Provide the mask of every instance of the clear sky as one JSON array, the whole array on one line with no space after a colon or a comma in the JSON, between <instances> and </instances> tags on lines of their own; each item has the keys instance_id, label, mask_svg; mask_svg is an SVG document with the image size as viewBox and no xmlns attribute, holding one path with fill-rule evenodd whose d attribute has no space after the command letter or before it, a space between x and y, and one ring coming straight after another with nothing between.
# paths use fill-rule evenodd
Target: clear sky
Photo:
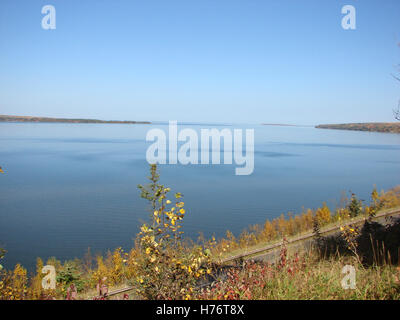
<instances>
[{"instance_id":1,"label":"clear sky","mask_svg":"<svg viewBox=\"0 0 400 320\"><path fill-rule=\"evenodd\" d=\"M376 121L394 121L392 112L400 98L400 84L391 77L400 61L400 0L394 0L331 0L327 1L317 0L140 0L45 0L0 0L0 114L49 116L56 117L132 120L256 123L261 122L303 124ZM341 7L348 4L356 7L356 30L344 30L341 25ZM56 30L45 30L41 28L42 5L53 4L56 10Z\"/></svg>"}]
</instances>

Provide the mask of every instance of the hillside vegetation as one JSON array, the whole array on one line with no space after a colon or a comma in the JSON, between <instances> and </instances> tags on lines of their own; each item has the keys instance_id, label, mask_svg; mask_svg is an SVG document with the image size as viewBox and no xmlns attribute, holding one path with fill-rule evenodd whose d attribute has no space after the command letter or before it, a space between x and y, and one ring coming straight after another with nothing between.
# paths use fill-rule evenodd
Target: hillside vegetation
<instances>
[{"instance_id":1,"label":"hillside vegetation","mask_svg":"<svg viewBox=\"0 0 400 320\"><path fill-rule=\"evenodd\" d=\"M128 121L108 120L86 119L79 119L57 118L44 117L24 116L0 115L0 122L35 122L58 123L86 123L109 124L148 124L151 122L141 121Z\"/></svg>"},{"instance_id":2,"label":"hillside vegetation","mask_svg":"<svg viewBox=\"0 0 400 320\"><path fill-rule=\"evenodd\" d=\"M400 133L400 122L392 122L394 123L388 122L380 123L358 123L336 124L325 124L317 125L316 128L325 129L330 129L349 130L362 131L379 132L396 133Z\"/></svg>"}]
</instances>

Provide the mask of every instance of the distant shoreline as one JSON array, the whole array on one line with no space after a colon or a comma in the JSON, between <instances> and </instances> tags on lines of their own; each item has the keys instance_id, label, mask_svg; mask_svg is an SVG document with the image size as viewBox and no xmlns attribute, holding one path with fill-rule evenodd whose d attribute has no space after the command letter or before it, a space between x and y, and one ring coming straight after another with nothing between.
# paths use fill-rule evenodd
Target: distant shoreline
<instances>
[{"instance_id":1,"label":"distant shoreline","mask_svg":"<svg viewBox=\"0 0 400 320\"><path fill-rule=\"evenodd\" d=\"M310 125L303 125L289 124L285 124L269 123L263 123L260 125L269 126L282 126L299 127L313 127Z\"/></svg>"},{"instance_id":2,"label":"distant shoreline","mask_svg":"<svg viewBox=\"0 0 400 320\"><path fill-rule=\"evenodd\" d=\"M358 123L336 124L323 124L315 126L315 128L322 129L333 129L342 130L365 131L372 132L395 133L400 133L400 122L378 122L374 123Z\"/></svg>"},{"instance_id":3,"label":"distant shoreline","mask_svg":"<svg viewBox=\"0 0 400 320\"><path fill-rule=\"evenodd\" d=\"M152 124L148 121L129 121L109 120L87 119L79 119L57 118L46 117L24 116L0 115L0 122L28 122L51 123L83 123L106 124Z\"/></svg>"}]
</instances>

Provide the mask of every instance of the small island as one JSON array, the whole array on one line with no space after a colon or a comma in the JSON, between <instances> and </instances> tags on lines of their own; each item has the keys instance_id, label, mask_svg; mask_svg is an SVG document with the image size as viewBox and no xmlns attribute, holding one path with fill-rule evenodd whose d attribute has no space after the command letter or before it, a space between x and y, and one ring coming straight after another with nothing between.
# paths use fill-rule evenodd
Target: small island
<instances>
[{"instance_id":1,"label":"small island","mask_svg":"<svg viewBox=\"0 0 400 320\"><path fill-rule=\"evenodd\" d=\"M46 117L24 116L0 115L0 122L33 122L56 123L83 123L106 124L152 124L148 121L130 121L108 120L86 119L79 119L57 118Z\"/></svg>"},{"instance_id":2,"label":"small island","mask_svg":"<svg viewBox=\"0 0 400 320\"><path fill-rule=\"evenodd\" d=\"M336 124L324 124L318 125L314 128L325 129L332 129L345 130L366 131L375 132L396 133L400 133L400 122L378 122L374 123L358 123Z\"/></svg>"}]
</instances>

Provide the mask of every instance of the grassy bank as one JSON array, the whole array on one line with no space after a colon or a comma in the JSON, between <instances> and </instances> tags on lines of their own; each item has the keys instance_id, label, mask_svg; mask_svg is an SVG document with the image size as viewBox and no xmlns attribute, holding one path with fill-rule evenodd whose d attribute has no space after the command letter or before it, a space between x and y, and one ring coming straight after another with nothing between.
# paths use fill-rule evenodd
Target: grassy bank
<instances>
[{"instance_id":1,"label":"grassy bank","mask_svg":"<svg viewBox=\"0 0 400 320\"><path fill-rule=\"evenodd\" d=\"M391 209L400 207L400 185L390 190L378 192L374 189L371 194L371 200L369 204L366 204L357 199L356 195L352 194L349 199L343 199L344 205L331 211L324 202L321 207L314 210L310 209L304 209L302 213L295 215L288 213L272 220L266 220L264 225L253 225L244 230L237 238L229 231L226 232L226 236L218 241L214 251L218 254L221 260L225 260L232 256L238 255L270 245L281 243L283 238L293 239L313 232L315 222L317 222L321 233L334 227L339 227L345 223L361 221L372 215L374 216L379 212L383 212Z\"/></svg>"},{"instance_id":2,"label":"grassy bank","mask_svg":"<svg viewBox=\"0 0 400 320\"><path fill-rule=\"evenodd\" d=\"M247 246L241 247L236 244L237 249L227 251L220 255L221 257L219 261L223 263L236 259L242 258L247 259L259 256L277 249L282 245L282 237L266 243L262 241L256 244ZM354 218L339 220L341 219L331 219L334 220L324 225L320 230L321 235L328 236L340 232L340 227L347 224L359 226L363 224L365 220L369 218L369 214L365 212ZM292 236L286 237L288 244L303 247L307 247L307 242L313 241L314 234L312 229L306 231L302 231ZM380 220L399 216L400 206L388 209L384 209L377 211L376 216L372 218L372 221L378 221Z\"/></svg>"},{"instance_id":3,"label":"grassy bank","mask_svg":"<svg viewBox=\"0 0 400 320\"><path fill-rule=\"evenodd\" d=\"M230 269L226 279L217 282L210 288L204 289L199 292L196 298L201 299L272 299L276 300L299 299L391 299L398 300L400 296L400 269L389 264L383 265L376 265L372 267L366 268L351 257L340 255L326 259L320 259L315 252L308 252L303 255L297 255L287 256L282 249L280 261L276 264L271 264L260 262L246 261L242 267ZM342 287L345 276L343 269L346 265L354 268L355 279L353 290L346 281Z\"/></svg>"}]
</instances>

